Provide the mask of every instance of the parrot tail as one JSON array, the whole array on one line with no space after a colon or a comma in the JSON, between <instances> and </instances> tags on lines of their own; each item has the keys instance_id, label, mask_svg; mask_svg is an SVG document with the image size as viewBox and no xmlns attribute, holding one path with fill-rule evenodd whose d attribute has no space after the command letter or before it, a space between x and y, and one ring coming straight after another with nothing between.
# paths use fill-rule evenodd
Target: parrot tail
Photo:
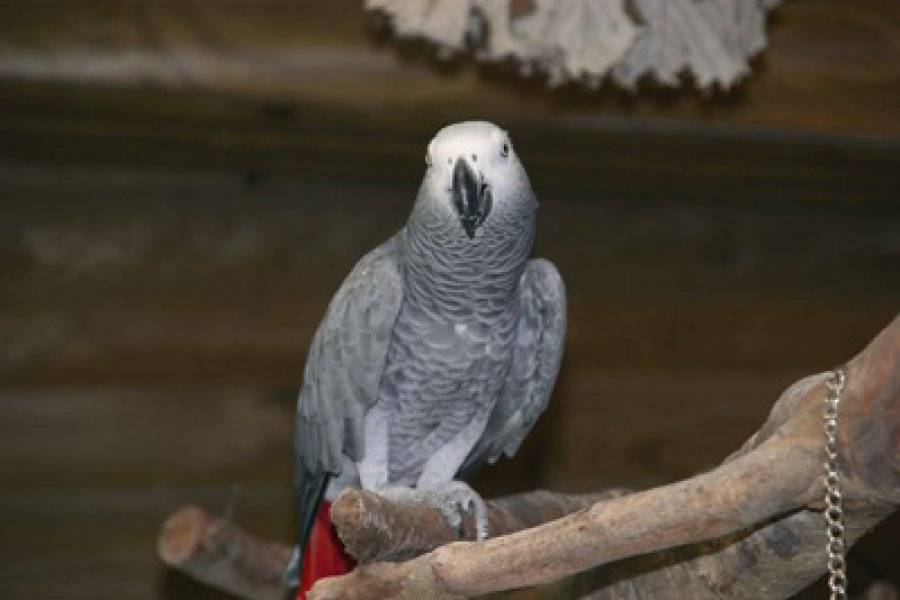
<instances>
[{"instance_id":1,"label":"parrot tail","mask_svg":"<svg viewBox=\"0 0 900 600\"><path fill-rule=\"evenodd\" d=\"M295 600L306 600L306 594L319 579L348 573L356 563L345 551L331 520L331 501L323 500L319 505L310 533L306 549L302 556L302 566L300 583Z\"/></svg>"}]
</instances>

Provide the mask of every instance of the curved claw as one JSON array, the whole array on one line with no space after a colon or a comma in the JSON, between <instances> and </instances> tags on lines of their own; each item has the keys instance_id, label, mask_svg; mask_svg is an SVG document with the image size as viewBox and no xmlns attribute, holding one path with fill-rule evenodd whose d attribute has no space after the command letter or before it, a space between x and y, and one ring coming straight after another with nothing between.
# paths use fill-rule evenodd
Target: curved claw
<instances>
[{"instance_id":1,"label":"curved claw","mask_svg":"<svg viewBox=\"0 0 900 600\"><path fill-rule=\"evenodd\" d=\"M450 526L462 535L462 522L463 512L472 512L475 520L477 540L481 541L489 537L488 517L487 504L475 490L465 482L457 480L453 480L428 488L414 488L395 486L386 487L375 490L379 494L396 501L413 501L426 502L436 507L444 516Z\"/></svg>"}]
</instances>

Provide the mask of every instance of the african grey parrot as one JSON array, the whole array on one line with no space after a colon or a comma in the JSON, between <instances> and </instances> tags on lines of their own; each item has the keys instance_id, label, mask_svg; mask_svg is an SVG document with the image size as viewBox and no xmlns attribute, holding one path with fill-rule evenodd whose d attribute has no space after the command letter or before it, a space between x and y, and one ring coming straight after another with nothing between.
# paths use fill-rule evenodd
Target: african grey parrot
<instances>
[{"instance_id":1,"label":"african grey parrot","mask_svg":"<svg viewBox=\"0 0 900 600\"><path fill-rule=\"evenodd\" d=\"M309 348L296 414L296 482L299 499L299 546L287 579L296 582L302 564L303 580L298 597L302 598L315 579L345 571L350 566L338 556L324 556L342 552L327 516L331 500L348 485L392 495L407 493L435 503L450 517L473 504L480 537L488 534L483 503L474 491L456 478L504 454L511 457L546 406L561 364L566 321L565 285L553 264L544 259L530 259L538 204L528 178L506 132L489 122L464 122L442 128L428 146L424 179L405 227L358 262L334 296Z\"/></svg>"}]
</instances>

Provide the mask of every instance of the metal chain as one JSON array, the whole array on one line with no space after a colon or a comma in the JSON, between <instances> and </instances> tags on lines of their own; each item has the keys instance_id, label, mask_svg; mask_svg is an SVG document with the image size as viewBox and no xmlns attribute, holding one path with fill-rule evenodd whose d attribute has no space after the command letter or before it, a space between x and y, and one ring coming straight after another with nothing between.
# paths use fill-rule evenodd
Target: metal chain
<instances>
[{"instance_id":1,"label":"metal chain","mask_svg":"<svg viewBox=\"0 0 900 600\"><path fill-rule=\"evenodd\" d=\"M829 575L828 582L831 600L846 600L848 583L846 574L843 508L840 487L838 456L838 411L846 379L846 369L842 366L829 373L826 383L827 394L824 404L824 429L825 447L824 476L825 498L825 515L827 538L827 566Z\"/></svg>"}]
</instances>

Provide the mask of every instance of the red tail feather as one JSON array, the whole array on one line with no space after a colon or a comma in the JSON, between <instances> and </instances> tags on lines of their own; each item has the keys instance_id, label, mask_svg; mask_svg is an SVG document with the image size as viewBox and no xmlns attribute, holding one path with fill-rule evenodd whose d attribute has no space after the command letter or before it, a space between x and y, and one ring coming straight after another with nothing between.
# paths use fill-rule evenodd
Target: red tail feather
<instances>
[{"instance_id":1,"label":"red tail feather","mask_svg":"<svg viewBox=\"0 0 900 600\"><path fill-rule=\"evenodd\" d=\"M348 573L355 564L352 558L346 554L330 518L331 501L322 501L319 507L302 560L301 582L297 592L296 600L306 600L306 594L316 581L323 578Z\"/></svg>"}]
</instances>

